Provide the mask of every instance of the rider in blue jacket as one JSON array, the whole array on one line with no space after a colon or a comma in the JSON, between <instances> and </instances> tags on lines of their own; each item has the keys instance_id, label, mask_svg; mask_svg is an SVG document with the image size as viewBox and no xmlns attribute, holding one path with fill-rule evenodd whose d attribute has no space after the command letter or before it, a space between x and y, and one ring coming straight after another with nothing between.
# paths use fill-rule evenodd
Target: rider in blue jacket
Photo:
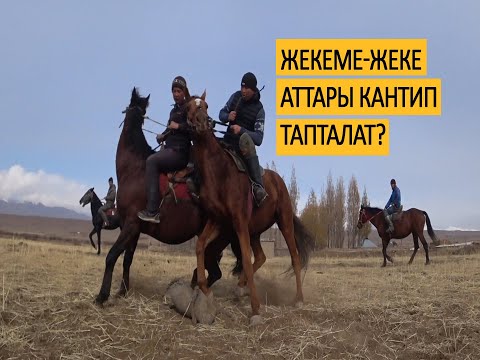
<instances>
[{"instance_id":1,"label":"rider in blue jacket","mask_svg":"<svg viewBox=\"0 0 480 360\"><path fill-rule=\"evenodd\" d=\"M387 221L388 227L387 232L393 233L394 229L392 218L393 214L401 210L401 194L400 190L396 185L396 180L392 179L390 182L392 190L392 194L391 194L390 198L385 206L384 212L385 220Z\"/></svg>"}]
</instances>

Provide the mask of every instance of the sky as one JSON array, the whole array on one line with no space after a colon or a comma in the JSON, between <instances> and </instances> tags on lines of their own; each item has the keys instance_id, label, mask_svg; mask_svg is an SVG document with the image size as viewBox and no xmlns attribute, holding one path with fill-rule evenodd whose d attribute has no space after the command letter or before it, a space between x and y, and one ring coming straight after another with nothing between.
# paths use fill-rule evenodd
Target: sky
<instances>
[{"instance_id":1,"label":"sky","mask_svg":"<svg viewBox=\"0 0 480 360\"><path fill-rule=\"evenodd\" d=\"M166 122L173 102L170 88L172 79L178 75L185 76L191 94L200 94L206 88L210 114L214 118L233 92L239 89L242 75L248 71L255 73L260 87L266 85L261 94L266 114L264 143L257 149L262 165L274 161L280 174L288 181L294 166L301 196L300 209L304 205L312 188L320 195L330 171L334 179L344 177L346 188L352 175L356 177L362 192L365 186L372 206L383 207L391 194L390 179L395 178L401 191L404 208L416 207L428 212L434 228L480 229L480 195L475 182L480 178L479 145L480 123L478 119L480 46L480 2L431 0L379 1L216 1L193 2L163 1L19 1L1 2L0 9L0 179L0 199L39 202L53 206L63 206L81 212L78 200L92 186L100 197L106 196L109 176L115 177L115 155L123 118L121 111L128 105L132 88L136 85L144 95L151 94L148 116L158 121ZM276 38L427 38L428 77L442 78L442 116L390 117L390 156L277 156L275 146L275 42ZM148 121L144 128L161 133L162 127ZM146 139L156 147L155 136L146 132Z\"/></svg>"}]
</instances>

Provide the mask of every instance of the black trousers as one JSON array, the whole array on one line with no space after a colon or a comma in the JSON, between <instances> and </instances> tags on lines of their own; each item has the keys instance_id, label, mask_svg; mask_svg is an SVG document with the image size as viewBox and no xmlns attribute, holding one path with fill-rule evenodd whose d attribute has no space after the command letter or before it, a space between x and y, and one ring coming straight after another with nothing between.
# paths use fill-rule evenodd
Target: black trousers
<instances>
[{"instance_id":1,"label":"black trousers","mask_svg":"<svg viewBox=\"0 0 480 360\"><path fill-rule=\"evenodd\" d=\"M168 148L167 149L163 149L154 154L150 155L147 159L146 164L146 183L147 205L147 210L152 213L157 213L160 203L159 177L161 173L171 172L180 170L186 167L189 159L189 151L179 151Z\"/></svg>"}]
</instances>

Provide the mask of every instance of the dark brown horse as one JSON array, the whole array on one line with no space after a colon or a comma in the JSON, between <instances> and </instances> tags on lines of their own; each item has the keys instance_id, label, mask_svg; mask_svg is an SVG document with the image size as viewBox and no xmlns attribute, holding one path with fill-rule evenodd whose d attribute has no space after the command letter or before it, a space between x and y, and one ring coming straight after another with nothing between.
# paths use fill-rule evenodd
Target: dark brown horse
<instances>
[{"instance_id":1,"label":"dark brown horse","mask_svg":"<svg viewBox=\"0 0 480 360\"><path fill-rule=\"evenodd\" d=\"M175 204L174 199L164 201L161 208L161 224L154 224L141 221L137 216L137 212L145 208L146 201L145 178L146 158L153 153L143 134L142 127L149 102L149 97L140 97L135 87L132 92L130 104L125 111L125 115L122 132L118 143L116 157L116 169L118 185L117 202L117 207L122 229L118 238L108 253L106 259L106 265L101 288L96 298L96 303L101 304L107 300L110 294L113 270L119 256L124 252L123 269L123 278L120 285L119 295L125 295L129 288L129 272L140 233L147 234L166 244L180 244L199 234L205 225L205 219L199 207L190 201L183 201ZM218 265L219 253L212 253L212 256L208 257L206 267L209 272L219 270Z\"/></svg>"},{"instance_id":2,"label":"dark brown horse","mask_svg":"<svg viewBox=\"0 0 480 360\"><path fill-rule=\"evenodd\" d=\"M200 192L200 201L209 218L205 227L197 242L197 257L198 285L206 295L208 290L204 266L204 254L206 246L213 241L212 246L217 242L216 237L222 229L232 228L240 243L243 271L239 284L247 283L250 293L252 313L251 323L259 321L259 302L253 280L253 273L266 261L259 242L260 234L276 222L285 239L291 255L293 270L296 276L297 290L295 302L303 302L303 296L301 280L301 269L307 265L310 252L314 245L314 240L293 213L288 191L281 177L273 171L267 170L264 177L265 187L269 195L260 208L254 208L252 214L252 198L250 181L246 173L240 173L232 158L226 153L216 139L210 127L204 93L201 97L193 97L187 104L187 120L193 131L193 153L196 167L200 173L202 184ZM252 267L250 251L252 247L254 253L255 261Z\"/></svg>"},{"instance_id":3,"label":"dark brown horse","mask_svg":"<svg viewBox=\"0 0 480 360\"><path fill-rule=\"evenodd\" d=\"M92 246L97 250L97 254L100 255L101 251L101 233L102 229L108 230L112 230L117 229L120 225L120 218L118 214L112 215L107 214L107 218L109 222L109 226L103 228L103 220L99 213L98 214L98 210L103 204L94 191L94 188L92 187L85 193L79 201L80 205L83 207L89 203L91 204L92 223L94 227L90 233L89 238ZM97 236L98 247L96 247L92 237L96 232Z\"/></svg>"},{"instance_id":4,"label":"dark brown horse","mask_svg":"<svg viewBox=\"0 0 480 360\"><path fill-rule=\"evenodd\" d=\"M382 249L384 260L382 267L385 267L387 260L393 263L392 259L386 252L390 239L403 239L412 233L414 244L414 250L408 263L411 264L419 248L418 238L422 243L426 257L426 265L430 264L428 248L428 244L423 234L424 227L426 221L427 227L427 231L432 240L435 245L440 244L433 230L428 214L424 211L414 208L412 208L399 214L395 214L393 218L394 228L394 232L391 234L386 231L388 227L385 220L382 209L370 207L364 207L362 204L360 211L357 227L361 228L363 224L369 221L377 228L378 233L382 240Z\"/></svg>"}]
</instances>

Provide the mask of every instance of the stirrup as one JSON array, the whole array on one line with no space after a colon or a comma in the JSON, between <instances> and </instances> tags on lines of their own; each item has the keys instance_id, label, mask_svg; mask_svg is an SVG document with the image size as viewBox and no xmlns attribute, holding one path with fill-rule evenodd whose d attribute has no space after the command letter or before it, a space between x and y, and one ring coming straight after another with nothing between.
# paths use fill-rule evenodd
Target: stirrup
<instances>
[{"instance_id":1,"label":"stirrup","mask_svg":"<svg viewBox=\"0 0 480 360\"><path fill-rule=\"evenodd\" d=\"M260 185L256 183L253 183L252 186L252 191L255 202L257 207L261 207L260 206L265 200L268 196L268 194L265 189L265 188ZM261 199L257 199L255 189L258 188L263 190L265 194Z\"/></svg>"},{"instance_id":2,"label":"stirrup","mask_svg":"<svg viewBox=\"0 0 480 360\"><path fill-rule=\"evenodd\" d=\"M142 220L147 222L156 223L160 223L160 213L152 214L154 215L150 214L147 210L142 210L137 213L137 216Z\"/></svg>"}]
</instances>

